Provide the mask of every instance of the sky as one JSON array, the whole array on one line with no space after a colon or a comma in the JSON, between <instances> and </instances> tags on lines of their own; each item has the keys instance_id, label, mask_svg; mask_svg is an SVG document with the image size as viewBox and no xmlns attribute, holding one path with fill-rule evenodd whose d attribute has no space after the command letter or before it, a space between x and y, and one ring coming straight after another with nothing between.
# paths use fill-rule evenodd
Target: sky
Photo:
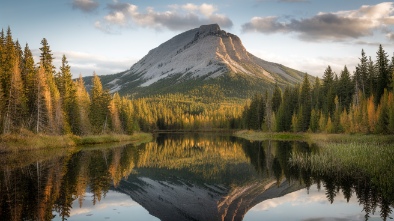
<instances>
[{"instance_id":1,"label":"sky","mask_svg":"<svg viewBox=\"0 0 394 221\"><path fill-rule=\"evenodd\" d=\"M62 55L66 55L74 77L79 75L90 76L94 71L99 75L114 74L128 69L151 50L178 34L205 24L219 24L221 29L239 36L249 52L265 60L282 64L315 76L322 76L328 64L339 75L345 64L353 73L363 50L376 61L376 53L380 43L391 58L394 51L394 3L374 0L225 0L203 1L159 0L148 1L136 0L4 0L0 4L0 28L6 29L10 26L14 40L18 40L22 47L27 43L38 61L41 38L46 38L55 57L54 65L59 68Z\"/></svg>"}]
</instances>

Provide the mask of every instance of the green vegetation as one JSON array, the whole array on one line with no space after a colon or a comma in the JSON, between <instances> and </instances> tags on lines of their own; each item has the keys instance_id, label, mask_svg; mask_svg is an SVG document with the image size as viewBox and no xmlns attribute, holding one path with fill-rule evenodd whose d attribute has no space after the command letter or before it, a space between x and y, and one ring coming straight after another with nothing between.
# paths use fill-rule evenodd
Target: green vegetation
<instances>
[{"instance_id":1,"label":"green vegetation","mask_svg":"<svg viewBox=\"0 0 394 221\"><path fill-rule=\"evenodd\" d=\"M381 46L377 52L376 61L368 60L364 52L353 77L345 66L339 77L328 65L321 80L316 78L310 83L310 76L306 74L301 84L292 87L283 85L279 80L275 85L260 82L248 77L231 73L215 79L195 78L181 84L176 83L179 76L157 82L148 87L140 87L134 90L131 86L124 89L127 96L121 97L119 93L111 94L103 86L100 78L94 73L91 79L90 95L86 90L83 78L73 80L66 56L62 56L62 62L58 72L53 65L54 58L45 37L41 42L40 62L36 65L28 45L22 50L18 41L13 41L10 28L5 36L1 31L0 46L0 133L10 137L22 130L32 131L44 140L47 134L59 140L61 146L68 146L71 137L112 134L132 134L139 131L206 131L244 129L261 130L267 132L303 132L326 133L367 134L394 134L394 98L393 93L394 59L390 62L386 53ZM295 135L282 135L282 139L292 139ZM107 82L112 78L107 76L102 78ZM148 97L139 97L142 95L151 95ZM86 141L72 141L77 143Z\"/></svg>"},{"instance_id":2,"label":"green vegetation","mask_svg":"<svg viewBox=\"0 0 394 221\"><path fill-rule=\"evenodd\" d=\"M134 133L133 135L115 134L94 135L88 136L64 135L59 135L57 136L41 134L35 134L26 130L24 130L17 134L9 134L1 135L0 138L1 142L0 147L0 152L15 152L29 150L51 149L55 149L69 147L74 147L80 145L100 144L104 143L117 142L126 142L124 141L133 142L148 142L153 139L151 134L143 133Z\"/></svg>"},{"instance_id":3,"label":"green vegetation","mask_svg":"<svg viewBox=\"0 0 394 221\"><path fill-rule=\"evenodd\" d=\"M308 138L308 134L300 133L274 132L260 132L248 130L241 130L243 131L238 131L234 133L234 136L246 139L252 141L260 141L271 140L290 141L306 141Z\"/></svg>"},{"instance_id":4,"label":"green vegetation","mask_svg":"<svg viewBox=\"0 0 394 221\"><path fill-rule=\"evenodd\" d=\"M329 144L341 144L345 145L350 144L367 144L371 146L376 145L385 145L392 146L394 142L394 136L388 135L372 135L354 134L356 135L348 134L333 134L311 133L303 133L281 132L268 132L245 130L234 132L234 136L246 139L252 141L278 140L289 141L304 141L310 143L315 143L320 146L324 147Z\"/></svg>"},{"instance_id":5,"label":"green vegetation","mask_svg":"<svg viewBox=\"0 0 394 221\"><path fill-rule=\"evenodd\" d=\"M28 45L22 50L18 41L14 41L9 27L5 37L3 31L0 32L0 131L3 140L13 141L17 138L21 139L16 146L25 146L35 143L40 147L51 146L68 146L73 145L74 135L79 136L111 134L131 134L135 131L139 131L139 127L135 120L133 105L130 100L117 94L110 95L109 91L103 89L100 79L94 74L92 81L91 95L88 94L81 76L77 80L73 80L66 56L62 55L61 64L58 72L54 67L53 62L54 58L47 39L43 38L41 43L39 64L36 64ZM21 131L33 131L36 135L33 142L28 141L18 134ZM106 138L98 142L106 142Z\"/></svg>"},{"instance_id":6,"label":"green vegetation","mask_svg":"<svg viewBox=\"0 0 394 221\"><path fill-rule=\"evenodd\" d=\"M289 162L292 167L299 169L300 173L306 174L305 177L310 177L309 183L314 181L318 182L325 181L326 195L332 204L337 191L341 188L346 199L349 200L353 192L355 192L364 208L365 214L365 220L369 220L370 214L374 214L378 206L380 210L380 216L385 220L391 215L394 198L394 172L393 168L394 160L394 149L392 143L393 137L385 137L357 136L355 140L338 139L334 141L325 142L320 144L322 148L317 152L307 153L293 152L290 158Z\"/></svg>"},{"instance_id":7,"label":"green vegetation","mask_svg":"<svg viewBox=\"0 0 394 221\"><path fill-rule=\"evenodd\" d=\"M243 128L273 132L303 132L326 133L369 134L394 134L394 97L393 93L394 75L394 57L391 62L381 45L376 55L376 62L372 61L371 56L368 61L363 50L362 57L352 77L345 65L339 76L328 66L323 75L323 80L316 78L312 84L306 74L302 83L293 87L286 87L283 93L277 85L270 97L266 91L266 96L255 95L242 114L243 122ZM264 112L264 120L260 120ZM260 106L266 109L261 111Z\"/></svg>"}]
</instances>

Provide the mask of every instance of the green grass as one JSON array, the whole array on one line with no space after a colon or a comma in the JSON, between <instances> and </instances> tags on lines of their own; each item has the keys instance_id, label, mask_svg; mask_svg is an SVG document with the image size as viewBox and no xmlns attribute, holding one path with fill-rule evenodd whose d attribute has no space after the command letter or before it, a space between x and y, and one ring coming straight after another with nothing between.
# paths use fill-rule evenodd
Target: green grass
<instances>
[{"instance_id":1,"label":"green grass","mask_svg":"<svg viewBox=\"0 0 394 221\"><path fill-rule=\"evenodd\" d=\"M33 150L49 149L64 148L73 147L83 145L87 145L107 143L116 142L148 142L153 139L151 134L143 133L134 133L133 135L111 134L98 135L86 136L67 135L57 136L53 136L41 134L35 134L31 132L27 131L23 131L17 134L8 134L0 136L0 153L9 152L15 152Z\"/></svg>"},{"instance_id":2,"label":"green grass","mask_svg":"<svg viewBox=\"0 0 394 221\"><path fill-rule=\"evenodd\" d=\"M234 136L246 139L252 141L274 140L283 141L304 141L308 139L308 138L307 134L299 133L289 133L283 132L279 133L269 132L260 132L248 130L241 130L243 131L238 131L234 133Z\"/></svg>"},{"instance_id":3,"label":"green grass","mask_svg":"<svg viewBox=\"0 0 394 221\"><path fill-rule=\"evenodd\" d=\"M315 143L319 145L332 144L334 143L339 144L350 144L354 143L359 144L365 144L376 145L391 144L394 148L394 136L390 135L369 135L353 134L355 135L347 134L339 134L307 133L294 133L282 132L278 133L274 132L264 132L245 130L234 132L234 136L242 138L253 141L274 140L302 141L310 143Z\"/></svg>"}]
</instances>

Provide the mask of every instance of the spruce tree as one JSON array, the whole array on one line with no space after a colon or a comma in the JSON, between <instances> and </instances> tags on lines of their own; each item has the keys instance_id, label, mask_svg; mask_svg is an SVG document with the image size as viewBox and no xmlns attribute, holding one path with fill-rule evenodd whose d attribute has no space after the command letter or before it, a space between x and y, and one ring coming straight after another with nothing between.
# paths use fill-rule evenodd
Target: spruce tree
<instances>
[{"instance_id":1,"label":"spruce tree","mask_svg":"<svg viewBox=\"0 0 394 221\"><path fill-rule=\"evenodd\" d=\"M357 88L355 89L362 91L363 95L365 96L369 96L370 92L369 89L371 88L367 87L367 85L369 80L368 77L368 59L365 54L364 50L362 48L361 54L361 58L359 58L360 62L357 67L356 69L355 76L355 85L357 85Z\"/></svg>"},{"instance_id":2,"label":"spruce tree","mask_svg":"<svg viewBox=\"0 0 394 221\"><path fill-rule=\"evenodd\" d=\"M273 112L277 112L282 101L282 92L277 83L275 85L273 94L271 102L272 104L272 110Z\"/></svg>"},{"instance_id":3,"label":"spruce tree","mask_svg":"<svg viewBox=\"0 0 394 221\"><path fill-rule=\"evenodd\" d=\"M300 99L300 110L299 108L300 117L298 118L299 122L299 130L302 131L306 131L309 127L311 116L312 105L311 96L311 88L307 73L305 76L303 82L301 86Z\"/></svg>"},{"instance_id":4,"label":"spruce tree","mask_svg":"<svg viewBox=\"0 0 394 221\"><path fill-rule=\"evenodd\" d=\"M345 107L348 112L352 101L353 95L354 86L352 84L351 77L350 79L350 74L346 66L345 66L341 73L338 86L338 94L339 102L344 109Z\"/></svg>"},{"instance_id":5,"label":"spruce tree","mask_svg":"<svg viewBox=\"0 0 394 221\"><path fill-rule=\"evenodd\" d=\"M377 74L376 67L370 56L367 63L368 75L368 88L369 96L374 95L376 94L377 86Z\"/></svg>"},{"instance_id":6,"label":"spruce tree","mask_svg":"<svg viewBox=\"0 0 394 221\"><path fill-rule=\"evenodd\" d=\"M76 88L74 83L72 79L72 75L68 63L67 59L64 54L62 57L62 64L60 68L60 72L56 75L55 79L59 92L61 96L62 107L64 108L65 116L66 121L69 126L71 130L74 134L80 134L79 127L80 127L79 122L80 121L78 111L76 96Z\"/></svg>"},{"instance_id":7,"label":"spruce tree","mask_svg":"<svg viewBox=\"0 0 394 221\"><path fill-rule=\"evenodd\" d=\"M55 68L53 65L53 55L47 40L46 38L43 38L41 42L42 47L40 48L39 48L41 52L40 55L40 65L42 65L46 73L54 75L55 73Z\"/></svg>"},{"instance_id":8,"label":"spruce tree","mask_svg":"<svg viewBox=\"0 0 394 221\"><path fill-rule=\"evenodd\" d=\"M326 116L330 115L331 116L333 114L334 110L335 88L334 75L335 75L330 66L328 66L324 73L323 78L323 94L325 95L325 99L322 101L323 105L323 111Z\"/></svg>"},{"instance_id":9,"label":"spruce tree","mask_svg":"<svg viewBox=\"0 0 394 221\"><path fill-rule=\"evenodd\" d=\"M89 117L92 127L93 133L97 134L106 132L108 128L108 123L109 111L108 109L110 98L109 92L103 89L101 81L99 77L94 72L92 80L91 101Z\"/></svg>"},{"instance_id":10,"label":"spruce tree","mask_svg":"<svg viewBox=\"0 0 394 221\"><path fill-rule=\"evenodd\" d=\"M388 56L381 45L380 44L377 54L376 68L378 73L377 80L377 85L375 99L375 104L377 105L383 95L385 89L387 89L390 84L391 78L390 80L389 63Z\"/></svg>"},{"instance_id":11,"label":"spruce tree","mask_svg":"<svg viewBox=\"0 0 394 221\"><path fill-rule=\"evenodd\" d=\"M26 102L28 113L29 113L27 121L27 127L32 129L33 125L36 108L37 92L37 84L36 86L37 80L36 81L37 75L37 71L35 67L35 64L31 50L29 48L28 44L25 45L23 56L23 60L22 79L24 86L25 86L24 91L26 98Z\"/></svg>"},{"instance_id":12,"label":"spruce tree","mask_svg":"<svg viewBox=\"0 0 394 221\"><path fill-rule=\"evenodd\" d=\"M311 94L312 92L312 107L316 109L317 110L321 110L322 106L322 95L320 79L317 77L316 76L315 81Z\"/></svg>"},{"instance_id":13,"label":"spruce tree","mask_svg":"<svg viewBox=\"0 0 394 221\"><path fill-rule=\"evenodd\" d=\"M75 127L79 128L77 134L80 135L87 135L91 133L91 124L89 119L90 109L90 105L91 103L89 95L86 90L85 85L85 84L81 75L80 75L78 79L75 83L76 91L76 105L78 109L78 113L79 117L77 117L77 119L76 124L80 125Z\"/></svg>"}]
</instances>

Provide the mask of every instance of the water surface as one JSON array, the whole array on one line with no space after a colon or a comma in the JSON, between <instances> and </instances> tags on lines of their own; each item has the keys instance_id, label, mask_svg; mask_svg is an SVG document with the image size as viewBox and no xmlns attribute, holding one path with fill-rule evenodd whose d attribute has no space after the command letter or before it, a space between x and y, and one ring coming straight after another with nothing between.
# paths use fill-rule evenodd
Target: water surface
<instances>
[{"instance_id":1,"label":"water surface","mask_svg":"<svg viewBox=\"0 0 394 221\"><path fill-rule=\"evenodd\" d=\"M379 220L390 219L394 201L391 188L388 192L386 186L380 186L375 177L358 173L353 177L349 176L349 171L314 171L313 167L305 167L289 162L294 153L305 156L321 153L319 147L301 142L285 142L273 141L251 142L226 135L192 134L160 134L155 141L137 146L128 144L112 147L104 146L63 151L37 153L25 158L19 156L2 155L0 169L0 220L241 220Z\"/></svg>"}]
</instances>

